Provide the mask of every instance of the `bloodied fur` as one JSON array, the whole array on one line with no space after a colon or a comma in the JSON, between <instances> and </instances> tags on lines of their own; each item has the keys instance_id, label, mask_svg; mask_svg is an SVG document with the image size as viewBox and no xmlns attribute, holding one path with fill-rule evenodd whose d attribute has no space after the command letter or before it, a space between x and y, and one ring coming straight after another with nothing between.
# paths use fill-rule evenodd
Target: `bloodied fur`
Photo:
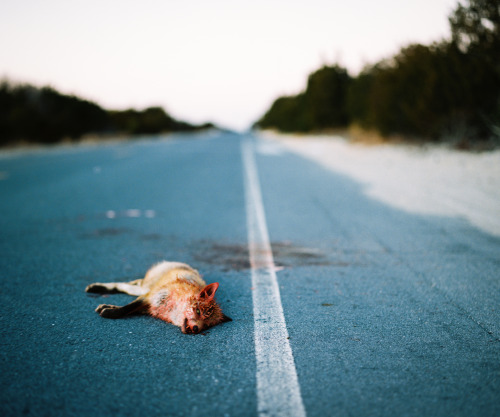
<instances>
[{"instance_id":1,"label":"bloodied fur","mask_svg":"<svg viewBox=\"0 0 500 417\"><path fill-rule=\"evenodd\" d=\"M214 298L219 285L217 282L207 285L196 270L184 263L164 261L150 268L143 279L127 282L105 283L95 283L88 286L85 291L93 293L111 293L120 292L139 297L125 306L118 306L103 304L99 305L96 310L102 317L116 319L136 314L148 314L180 327L182 332L188 334L197 334L208 328L224 322L232 320L224 314Z\"/></svg>"}]
</instances>

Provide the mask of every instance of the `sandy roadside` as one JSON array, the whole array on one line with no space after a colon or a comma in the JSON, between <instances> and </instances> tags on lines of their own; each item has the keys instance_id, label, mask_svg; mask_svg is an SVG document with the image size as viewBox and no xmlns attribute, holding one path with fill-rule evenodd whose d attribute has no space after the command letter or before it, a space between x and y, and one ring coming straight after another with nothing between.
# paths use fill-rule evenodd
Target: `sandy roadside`
<instances>
[{"instance_id":1,"label":"sandy roadside","mask_svg":"<svg viewBox=\"0 0 500 417\"><path fill-rule=\"evenodd\" d=\"M330 170L344 174L364 184L367 195L392 206L413 213L446 216L465 219L473 225L490 234L500 237L500 150L480 153L474 153L455 150L440 146L420 146L381 144L374 146L350 143L340 136L305 136L285 135L265 132L260 135L268 140L277 141L291 151L313 160Z\"/></svg>"}]
</instances>

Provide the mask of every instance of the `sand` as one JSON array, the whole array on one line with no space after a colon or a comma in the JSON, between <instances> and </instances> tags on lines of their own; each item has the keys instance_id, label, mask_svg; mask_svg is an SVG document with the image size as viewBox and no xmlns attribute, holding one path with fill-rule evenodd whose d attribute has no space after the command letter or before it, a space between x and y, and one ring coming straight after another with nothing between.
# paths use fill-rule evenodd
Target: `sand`
<instances>
[{"instance_id":1,"label":"sand","mask_svg":"<svg viewBox=\"0 0 500 417\"><path fill-rule=\"evenodd\" d=\"M445 146L433 145L422 146L397 144L387 144L369 145L351 142L340 136L306 136L284 135L265 132L261 135L268 140L283 145L287 149L317 162L328 169L348 176L364 184L367 195L394 207L413 213L446 216L465 219L471 224L492 235L500 236L500 150L479 153L456 150Z\"/></svg>"}]
</instances>

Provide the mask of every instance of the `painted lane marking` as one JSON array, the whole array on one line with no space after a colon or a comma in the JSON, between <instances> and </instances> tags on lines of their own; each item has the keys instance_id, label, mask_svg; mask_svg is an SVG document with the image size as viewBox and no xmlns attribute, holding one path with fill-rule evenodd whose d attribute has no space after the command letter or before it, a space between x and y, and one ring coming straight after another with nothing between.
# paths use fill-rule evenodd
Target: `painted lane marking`
<instances>
[{"instance_id":1,"label":"painted lane marking","mask_svg":"<svg viewBox=\"0 0 500 417\"><path fill-rule=\"evenodd\" d=\"M267 227L254 152L250 140L244 140L241 149L243 162L249 250L251 267L253 293L254 332L257 372L257 392L258 416L279 416L306 417L292 352L289 341L276 274L276 269L273 258Z\"/></svg>"},{"instance_id":2,"label":"painted lane marking","mask_svg":"<svg viewBox=\"0 0 500 417\"><path fill-rule=\"evenodd\" d=\"M113 219L119 217L138 218L142 216L146 217L147 218L153 218L157 215L156 214L155 210L150 209L142 211L138 209L127 209L126 211L122 212L117 212L114 210L108 210L106 211L105 216L109 219Z\"/></svg>"}]
</instances>

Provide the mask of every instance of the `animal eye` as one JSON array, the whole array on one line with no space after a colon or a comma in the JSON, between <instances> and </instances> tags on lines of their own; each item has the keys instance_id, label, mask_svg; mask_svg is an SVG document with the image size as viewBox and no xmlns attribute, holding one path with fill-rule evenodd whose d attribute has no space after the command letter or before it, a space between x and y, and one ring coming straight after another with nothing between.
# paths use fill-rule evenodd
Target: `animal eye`
<instances>
[{"instance_id":1,"label":"animal eye","mask_svg":"<svg viewBox=\"0 0 500 417\"><path fill-rule=\"evenodd\" d=\"M200 315L200 310L198 309L196 309L196 314L199 315Z\"/></svg>"}]
</instances>

